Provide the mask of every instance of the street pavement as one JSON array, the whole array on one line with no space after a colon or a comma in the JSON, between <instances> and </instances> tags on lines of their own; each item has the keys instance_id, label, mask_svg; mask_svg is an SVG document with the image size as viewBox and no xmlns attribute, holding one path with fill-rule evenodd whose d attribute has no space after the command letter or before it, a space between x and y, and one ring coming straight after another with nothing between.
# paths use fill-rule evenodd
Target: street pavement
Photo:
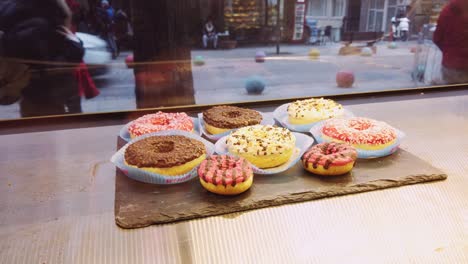
<instances>
[{"instance_id":1,"label":"street pavement","mask_svg":"<svg viewBox=\"0 0 468 264\"><path fill-rule=\"evenodd\" d=\"M336 44L318 47L313 47L320 50L321 56L316 60L311 60L307 54L311 46L282 46L281 51L285 54L276 55L274 46L262 48L244 48L225 51L193 51L193 56L201 55L206 58L206 65L193 68L196 96L196 102L200 104L275 99L290 97L316 96L364 92L416 87L411 78L414 62L414 55L410 51L411 43L400 43L398 49L388 49L385 43L377 46L377 53L371 57L353 56L337 56L340 45ZM244 88L245 80L252 75L258 75L265 79L267 85L265 91L260 95L249 95ZM356 81L352 88L338 88L335 80L338 70L350 70L354 72ZM255 50L263 50L269 55L265 63L254 63Z\"/></svg>"},{"instance_id":2,"label":"street pavement","mask_svg":"<svg viewBox=\"0 0 468 264\"><path fill-rule=\"evenodd\" d=\"M410 52L410 47L417 45L413 42L398 43L398 49L389 49L386 42L377 44L377 53L370 57L365 57L357 55L347 56L338 56L339 44L330 44L323 46L293 45L281 45L281 53L277 55L275 46L253 47L245 47L228 50L193 50L192 55L192 60L197 56L203 56L206 65L200 66L193 66L192 70L194 79L195 99L197 104L225 103L229 102L250 101L308 96L320 96L349 93L355 93L416 87L416 83L411 80L411 73L414 67L414 54ZM102 75L93 77L101 93L98 97L88 100L83 98L82 103L83 113L131 110L136 108L134 88L134 78L133 71L125 66L124 59L130 53L122 53L117 60L113 61L109 66L108 72ZM261 95L248 95L245 89L245 80L252 75L262 76L266 83L266 89ZM335 79L336 73L340 70L350 70L354 72L356 80L353 88L338 88ZM17 104L9 106L0 106L0 119L19 118L19 108ZM257 64L254 60L255 53L260 50L267 52L266 62ZM311 60L307 55L310 48L317 48L321 55L317 60Z\"/></svg>"}]
</instances>

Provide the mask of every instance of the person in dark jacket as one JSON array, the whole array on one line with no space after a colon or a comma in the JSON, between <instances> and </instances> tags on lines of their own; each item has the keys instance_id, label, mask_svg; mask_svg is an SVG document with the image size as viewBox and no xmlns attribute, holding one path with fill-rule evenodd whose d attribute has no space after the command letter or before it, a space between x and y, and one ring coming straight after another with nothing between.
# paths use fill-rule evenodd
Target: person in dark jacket
<instances>
[{"instance_id":1,"label":"person in dark jacket","mask_svg":"<svg viewBox=\"0 0 468 264\"><path fill-rule=\"evenodd\" d=\"M440 14L436 30L433 39L434 43L439 47L443 54L442 65L442 76L445 82L449 84L464 83L468 83L468 1L464 0L451 0L445 7Z\"/></svg>"},{"instance_id":2,"label":"person in dark jacket","mask_svg":"<svg viewBox=\"0 0 468 264\"><path fill-rule=\"evenodd\" d=\"M9 58L13 58L19 61L25 61L29 66L31 76L29 83L22 92L22 98L20 102L20 110L23 117L46 115L55 115L69 113L81 113L81 100L79 95L77 82L74 75L77 65L83 60L84 50L81 41L70 31L71 23L71 13L64 0L46 0L38 2L31 0L17 0L19 14L13 17L18 18L8 27L4 41L5 53Z\"/></svg>"},{"instance_id":3,"label":"person in dark jacket","mask_svg":"<svg viewBox=\"0 0 468 264\"><path fill-rule=\"evenodd\" d=\"M202 39L204 48L207 48L210 41L211 42L213 43L213 48L217 49L218 38L218 34L215 26L211 18L208 18L206 22L203 26L203 34Z\"/></svg>"},{"instance_id":4,"label":"person in dark jacket","mask_svg":"<svg viewBox=\"0 0 468 264\"><path fill-rule=\"evenodd\" d=\"M112 58L115 59L118 57L119 53L116 41L115 30L115 22L114 20L115 12L113 8L107 0L102 0L99 7L96 8L97 20L99 25L101 38L102 37L108 44L112 54Z\"/></svg>"}]
</instances>

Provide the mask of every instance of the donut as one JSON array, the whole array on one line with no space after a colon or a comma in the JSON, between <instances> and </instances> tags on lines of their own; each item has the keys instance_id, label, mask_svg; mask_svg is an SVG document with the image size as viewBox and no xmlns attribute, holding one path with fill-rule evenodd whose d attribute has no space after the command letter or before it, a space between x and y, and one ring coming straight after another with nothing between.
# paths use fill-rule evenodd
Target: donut
<instances>
[{"instance_id":1,"label":"donut","mask_svg":"<svg viewBox=\"0 0 468 264\"><path fill-rule=\"evenodd\" d=\"M168 136L154 136L142 139L128 146L124 153L125 163L130 166L154 173L171 176L181 175L190 171L202 162L206 157L206 150L204 144L197 140L183 136L174 135Z\"/></svg>"},{"instance_id":2,"label":"donut","mask_svg":"<svg viewBox=\"0 0 468 264\"><path fill-rule=\"evenodd\" d=\"M358 149L367 150L378 150L383 149L395 143L397 136L396 130L385 122L375 120L361 117L354 117L347 119L341 119L339 118L327 120L322 128L322 136L325 141L329 141L347 143Z\"/></svg>"},{"instance_id":3,"label":"donut","mask_svg":"<svg viewBox=\"0 0 468 264\"><path fill-rule=\"evenodd\" d=\"M250 188L253 182L253 172L251 166L244 158L225 155L215 155L209 157L201 163L198 169L198 173L201 185L210 192L223 195L236 195L246 191Z\"/></svg>"},{"instance_id":4,"label":"donut","mask_svg":"<svg viewBox=\"0 0 468 264\"><path fill-rule=\"evenodd\" d=\"M206 130L211 134L220 134L230 130L248 126L260 124L262 120L262 115L258 111L232 106L216 106L203 112L203 119Z\"/></svg>"},{"instance_id":5,"label":"donut","mask_svg":"<svg viewBox=\"0 0 468 264\"><path fill-rule=\"evenodd\" d=\"M347 144L331 142L332 143L322 143L312 147L301 157L302 165L308 171L320 175L340 175L345 174L352 170L353 167L357 158L357 152L355 148Z\"/></svg>"},{"instance_id":6,"label":"donut","mask_svg":"<svg viewBox=\"0 0 468 264\"><path fill-rule=\"evenodd\" d=\"M289 123L294 124L308 124L336 117L340 117L344 115L344 110L341 104L337 103L332 100L320 98L321 99L313 99L299 100L294 102L288 105L287 111L288 113L288 119Z\"/></svg>"},{"instance_id":7,"label":"donut","mask_svg":"<svg viewBox=\"0 0 468 264\"><path fill-rule=\"evenodd\" d=\"M226 142L228 150L232 155L243 157L258 168L269 168L276 167L285 163L290 159L295 149L296 149L295 144L296 138L290 131L284 128L267 125L255 125L241 128L229 135Z\"/></svg>"},{"instance_id":8,"label":"donut","mask_svg":"<svg viewBox=\"0 0 468 264\"><path fill-rule=\"evenodd\" d=\"M185 113L165 113L160 111L154 114L148 114L141 117L133 121L128 127L128 131L132 139L139 136L150 133L168 130L181 130L191 132L193 132L194 128L193 120Z\"/></svg>"}]
</instances>

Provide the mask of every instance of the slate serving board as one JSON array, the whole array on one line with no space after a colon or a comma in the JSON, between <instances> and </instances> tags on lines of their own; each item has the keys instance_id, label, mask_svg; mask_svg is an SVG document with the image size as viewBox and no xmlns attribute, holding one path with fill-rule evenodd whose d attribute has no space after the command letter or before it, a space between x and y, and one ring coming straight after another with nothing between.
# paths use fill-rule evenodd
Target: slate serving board
<instances>
[{"instance_id":1,"label":"slate serving board","mask_svg":"<svg viewBox=\"0 0 468 264\"><path fill-rule=\"evenodd\" d=\"M369 191L446 179L447 175L414 155L401 149L391 156L368 160L359 160L352 172L344 176L326 177L315 176L305 171L299 163L283 173L275 175L256 175L251 189L240 195L232 197L216 195L208 192L202 187L197 178L185 183L174 185L155 185L138 182L127 177L117 169L115 203L115 216L116 224L123 228L138 228L156 224L161 224L249 210L342 195ZM118 147L123 146L125 142L119 138Z\"/></svg>"}]
</instances>

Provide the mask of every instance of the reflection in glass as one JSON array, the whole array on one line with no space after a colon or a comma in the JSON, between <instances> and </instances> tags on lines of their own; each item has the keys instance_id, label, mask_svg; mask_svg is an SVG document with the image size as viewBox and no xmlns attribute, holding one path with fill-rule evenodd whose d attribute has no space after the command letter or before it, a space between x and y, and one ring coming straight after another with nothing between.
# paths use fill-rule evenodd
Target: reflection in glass
<instances>
[{"instance_id":1,"label":"reflection in glass","mask_svg":"<svg viewBox=\"0 0 468 264\"><path fill-rule=\"evenodd\" d=\"M334 17L344 16L345 4L345 0L333 0L332 2L332 6L333 10L332 13Z\"/></svg>"},{"instance_id":2,"label":"reflection in glass","mask_svg":"<svg viewBox=\"0 0 468 264\"><path fill-rule=\"evenodd\" d=\"M326 14L327 0L310 0L309 3L309 5L307 13L310 16L326 16Z\"/></svg>"},{"instance_id":3,"label":"reflection in glass","mask_svg":"<svg viewBox=\"0 0 468 264\"><path fill-rule=\"evenodd\" d=\"M447 38L443 23L437 27L438 18L447 0L418 1L396 0L313 0L295 1L273 0L166 0L157 1L137 0L128 1L48 0L41 1L20 0L31 5L32 12L20 12L25 16L12 15L0 10L0 118L11 118L59 114L129 110L141 108L250 101L377 91L464 82L464 70L457 66L456 70L463 72L450 75L450 54L455 52L459 64L467 65L463 49L467 38L460 32L454 42L460 44L458 52L446 48L454 45L445 43ZM353 72L355 79L354 87L346 89L337 87L336 76L339 71ZM261 94L249 94L246 89L246 81L257 78L264 80L265 88ZM17 32L42 32L27 37ZM14 0L3 0L0 5L19 3ZM461 16L451 15L450 25ZM464 21L461 17L456 25L463 25ZM458 6L463 0L452 0Z\"/></svg>"}]
</instances>

